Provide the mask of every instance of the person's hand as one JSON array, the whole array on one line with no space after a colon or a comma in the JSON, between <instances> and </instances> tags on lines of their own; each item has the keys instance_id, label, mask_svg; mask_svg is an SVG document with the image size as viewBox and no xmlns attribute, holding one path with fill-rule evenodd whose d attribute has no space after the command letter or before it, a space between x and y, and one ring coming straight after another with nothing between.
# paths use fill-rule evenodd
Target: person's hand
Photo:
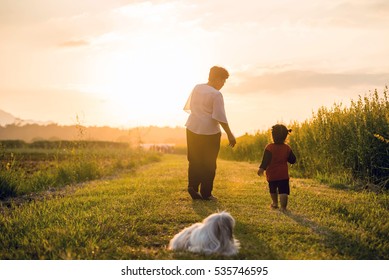
<instances>
[{"instance_id":1,"label":"person's hand","mask_svg":"<svg viewBox=\"0 0 389 280\"><path fill-rule=\"evenodd\" d=\"M236 140L234 136L235 135L230 135L228 138L229 142L229 146L233 148L236 144Z\"/></svg>"},{"instance_id":2,"label":"person's hand","mask_svg":"<svg viewBox=\"0 0 389 280\"><path fill-rule=\"evenodd\" d=\"M258 176L262 176L264 173L264 169L263 168L259 168L258 173L257 171Z\"/></svg>"}]
</instances>

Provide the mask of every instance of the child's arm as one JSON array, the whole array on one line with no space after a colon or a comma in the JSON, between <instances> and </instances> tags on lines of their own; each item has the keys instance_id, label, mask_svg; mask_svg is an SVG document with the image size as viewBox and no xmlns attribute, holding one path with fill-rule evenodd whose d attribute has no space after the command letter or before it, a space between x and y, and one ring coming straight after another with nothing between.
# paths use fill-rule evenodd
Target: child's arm
<instances>
[{"instance_id":1,"label":"child's arm","mask_svg":"<svg viewBox=\"0 0 389 280\"><path fill-rule=\"evenodd\" d=\"M290 155L289 153L288 159L287 159L289 163L294 164L296 161L296 157L291 149Z\"/></svg>"},{"instance_id":2,"label":"child's arm","mask_svg":"<svg viewBox=\"0 0 389 280\"><path fill-rule=\"evenodd\" d=\"M262 176L264 173L265 169L261 168L259 168L257 174L259 175L257 176Z\"/></svg>"},{"instance_id":3,"label":"child's arm","mask_svg":"<svg viewBox=\"0 0 389 280\"><path fill-rule=\"evenodd\" d=\"M261 165L260 164L259 169L257 173L259 177L260 176L263 175L263 174L267 167L270 163L272 158L272 154L269 150L265 150L264 153Z\"/></svg>"}]
</instances>

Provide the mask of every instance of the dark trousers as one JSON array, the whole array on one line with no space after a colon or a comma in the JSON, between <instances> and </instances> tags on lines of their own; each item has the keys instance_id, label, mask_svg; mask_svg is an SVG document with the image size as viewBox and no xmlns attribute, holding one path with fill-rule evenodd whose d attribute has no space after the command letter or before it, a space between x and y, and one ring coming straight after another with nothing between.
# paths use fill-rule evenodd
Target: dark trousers
<instances>
[{"instance_id":1,"label":"dark trousers","mask_svg":"<svg viewBox=\"0 0 389 280\"><path fill-rule=\"evenodd\" d=\"M213 185L216 172L216 162L220 147L221 133L210 135L200 135L192 132L187 129L186 131L187 141L187 157L189 162L188 175L188 189L192 188L196 192L198 192L200 186L200 195L205 199L212 195Z\"/></svg>"}]
</instances>

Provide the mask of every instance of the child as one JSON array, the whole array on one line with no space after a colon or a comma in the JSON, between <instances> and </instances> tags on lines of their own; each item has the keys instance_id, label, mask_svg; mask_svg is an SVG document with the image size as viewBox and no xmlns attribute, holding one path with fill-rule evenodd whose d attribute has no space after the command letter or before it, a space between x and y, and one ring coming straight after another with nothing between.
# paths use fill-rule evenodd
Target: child
<instances>
[{"instance_id":1,"label":"child","mask_svg":"<svg viewBox=\"0 0 389 280\"><path fill-rule=\"evenodd\" d=\"M286 211L288 200L288 196L290 193L288 167L287 162L292 164L296 162L296 158L289 145L284 143L287 136L291 131L287 129L284 125L277 124L272 127L272 136L274 143L268 144L265 149L262 161L257 174L261 176L266 169L266 175L269 185L269 189L272 201L271 208L276 210L278 207L278 193L280 196L281 211Z\"/></svg>"}]
</instances>

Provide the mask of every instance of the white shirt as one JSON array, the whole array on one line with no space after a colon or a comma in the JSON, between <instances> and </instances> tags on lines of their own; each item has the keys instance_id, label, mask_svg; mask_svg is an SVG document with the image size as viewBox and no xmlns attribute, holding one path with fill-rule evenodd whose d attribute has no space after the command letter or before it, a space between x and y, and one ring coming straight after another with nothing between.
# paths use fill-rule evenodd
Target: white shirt
<instances>
[{"instance_id":1,"label":"white shirt","mask_svg":"<svg viewBox=\"0 0 389 280\"><path fill-rule=\"evenodd\" d=\"M200 84L195 86L185 105L184 110L190 114L185 125L187 129L196 134L209 135L216 134L221 132L219 122L227 123L227 120L224 105L224 100L221 92L206 84Z\"/></svg>"}]
</instances>

